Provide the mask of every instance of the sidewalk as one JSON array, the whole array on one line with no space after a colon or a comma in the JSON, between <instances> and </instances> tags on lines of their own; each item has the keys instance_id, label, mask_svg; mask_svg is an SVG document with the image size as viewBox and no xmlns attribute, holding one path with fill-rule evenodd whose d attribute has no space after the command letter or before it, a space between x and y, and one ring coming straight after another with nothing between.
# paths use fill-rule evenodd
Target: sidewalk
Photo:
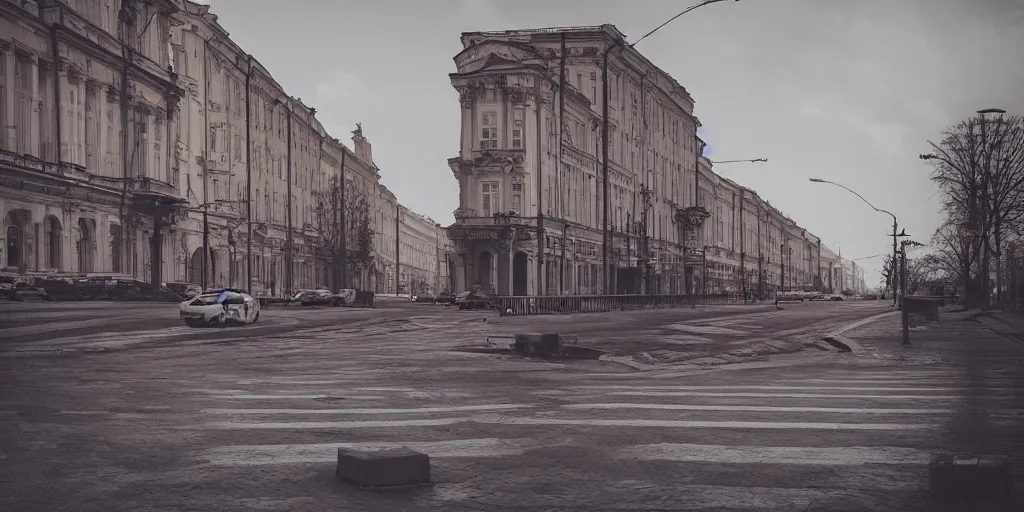
<instances>
[{"instance_id":1,"label":"sidewalk","mask_svg":"<svg viewBox=\"0 0 1024 512\"><path fill-rule=\"evenodd\" d=\"M1024 314L995 311L990 311L980 315L977 319L981 324L993 331L1021 343L1024 347Z\"/></svg>"},{"instance_id":2,"label":"sidewalk","mask_svg":"<svg viewBox=\"0 0 1024 512\"><path fill-rule=\"evenodd\" d=\"M910 332L911 346L903 346L899 314L888 317L845 334L855 343L853 352L846 361L852 366L871 367L876 374L881 366L894 375L893 386L912 385L921 381L910 379L900 385L900 376L912 371L912 367L943 372L957 386L943 391L959 401L958 413L951 418L941 441L948 450L966 454L977 453L1009 455L1015 463L1014 478L1019 490L1024 478L1024 438L1021 434L1021 412L1024 408L1024 345L990 329L989 325L1004 326L1002 330L1011 330L1010 324L995 320L987 313L969 311L940 314L940 322L914 327Z\"/></svg>"}]
</instances>

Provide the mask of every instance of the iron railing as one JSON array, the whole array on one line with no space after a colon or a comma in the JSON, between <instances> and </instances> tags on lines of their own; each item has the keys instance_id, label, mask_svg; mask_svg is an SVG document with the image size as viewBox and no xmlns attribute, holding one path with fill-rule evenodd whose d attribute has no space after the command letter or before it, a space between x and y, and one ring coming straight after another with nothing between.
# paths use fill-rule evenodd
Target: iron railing
<instances>
[{"instance_id":1,"label":"iron railing","mask_svg":"<svg viewBox=\"0 0 1024 512\"><path fill-rule=\"evenodd\" d=\"M687 295L677 294L662 294L660 295L596 295L574 296L509 296L495 297L494 302L501 314L530 315L576 313L592 313L616 311L667 308L690 307L701 305L745 305L743 296L738 294Z\"/></svg>"}]
</instances>

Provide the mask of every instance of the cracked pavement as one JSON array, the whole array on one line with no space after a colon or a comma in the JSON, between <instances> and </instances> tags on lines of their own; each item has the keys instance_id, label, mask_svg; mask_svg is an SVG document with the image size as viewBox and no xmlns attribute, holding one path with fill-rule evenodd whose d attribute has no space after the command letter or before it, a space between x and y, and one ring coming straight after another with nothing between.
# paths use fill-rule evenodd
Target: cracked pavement
<instances>
[{"instance_id":1,"label":"cracked pavement","mask_svg":"<svg viewBox=\"0 0 1024 512\"><path fill-rule=\"evenodd\" d=\"M888 309L883 303L791 303L782 309L732 306L585 315L506 317L413 303L386 303L378 309L269 309L259 325L231 329L189 329L180 325L174 305L124 304L0 304L0 435L0 509L21 511L476 510L810 510L1012 510L932 502L927 497L927 462L932 452L974 450L1024 457L1019 434L1024 406L1024 349L971 322L946 322L914 331L915 346L899 347L896 316L885 316L846 333L862 350L851 355L805 347L811 338ZM430 454L434 486L383 492L360 491L333 479L336 447L367 449L406 446ZM651 359L634 366L598 360L545 360L457 351L459 347L518 332L560 332L624 360L646 353ZM770 341L787 350L759 352Z\"/></svg>"}]
</instances>

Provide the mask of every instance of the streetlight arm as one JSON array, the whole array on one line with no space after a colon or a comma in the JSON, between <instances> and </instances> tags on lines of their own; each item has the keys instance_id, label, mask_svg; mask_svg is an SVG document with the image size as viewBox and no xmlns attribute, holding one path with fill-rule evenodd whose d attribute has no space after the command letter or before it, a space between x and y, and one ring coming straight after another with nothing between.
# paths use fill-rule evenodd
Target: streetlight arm
<instances>
[{"instance_id":1,"label":"streetlight arm","mask_svg":"<svg viewBox=\"0 0 1024 512\"><path fill-rule=\"evenodd\" d=\"M731 160L723 161L711 161L712 164L716 164L741 163L756 163L767 162L767 158L760 158L756 159Z\"/></svg>"},{"instance_id":2,"label":"streetlight arm","mask_svg":"<svg viewBox=\"0 0 1024 512\"><path fill-rule=\"evenodd\" d=\"M727 0L707 0L691 6L659 25L657 27L645 34L635 42L627 46L633 47L641 41L653 34L662 28L678 18L698 8L711 4L721 2Z\"/></svg>"},{"instance_id":3,"label":"streetlight arm","mask_svg":"<svg viewBox=\"0 0 1024 512\"><path fill-rule=\"evenodd\" d=\"M813 182L826 183L834 185L839 187L853 194L859 198L870 207L875 211L887 214L894 219L894 223L896 220L896 216L892 213L886 210L880 209L876 207L861 195L853 190L843 185L836 182L814 178L809 179Z\"/></svg>"}]
</instances>

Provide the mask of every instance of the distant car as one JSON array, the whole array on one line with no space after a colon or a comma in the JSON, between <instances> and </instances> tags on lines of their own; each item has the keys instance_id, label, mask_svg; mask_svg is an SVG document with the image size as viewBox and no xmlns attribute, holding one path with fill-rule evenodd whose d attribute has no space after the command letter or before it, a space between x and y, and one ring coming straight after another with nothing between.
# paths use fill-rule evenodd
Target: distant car
<instances>
[{"instance_id":1,"label":"distant car","mask_svg":"<svg viewBox=\"0 0 1024 512\"><path fill-rule=\"evenodd\" d=\"M456 298L456 294L449 291L444 291L435 296L435 302L441 304L455 304Z\"/></svg>"},{"instance_id":2,"label":"distant car","mask_svg":"<svg viewBox=\"0 0 1024 512\"><path fill-rule=\"evenodd\" d=\"M213 291L207 291L180 303L179 309L181 317L189 327L238 325L252 324L259 321L260 313L260 306L258 301L243 291L235 289L224 289Z\"/></svg>"},{"instance_id":3,"label":"distant car","mask_svg":"<svg viewBox=\"0 0 1024 512\"><path fill-rule=\"evenodd\" d=\"M803 302L805 299L804 293L799 291L786 291L782 292L777 292L776 296L776 300L781 301L798 301Z\"/></svg>"},{"instance_id":4,"label":"distant car","mask_svg":"<svg viewBox=\"0 0 1024 512\"><path fill-rule=\"evenodd\" d=\"M350 290L342 290L343 293L335 294L329 290L325 289L318 289L314 290L304 290L297 293L292 297L291 302L299 304L303 306L342 306L353 301L354 297L354 290L349 291Z\"/></svg>"},{"instance_id":5,"label":"distant car","mask_svg":"<svg viewBox=\"0 0 1024 512\"><path fill-rule=\"evenodd\" d=\"M832 295L828 296L828 300L833 301L844 301L844 296L840 294L830 294Z\"/></svg>"}]
</instances>

